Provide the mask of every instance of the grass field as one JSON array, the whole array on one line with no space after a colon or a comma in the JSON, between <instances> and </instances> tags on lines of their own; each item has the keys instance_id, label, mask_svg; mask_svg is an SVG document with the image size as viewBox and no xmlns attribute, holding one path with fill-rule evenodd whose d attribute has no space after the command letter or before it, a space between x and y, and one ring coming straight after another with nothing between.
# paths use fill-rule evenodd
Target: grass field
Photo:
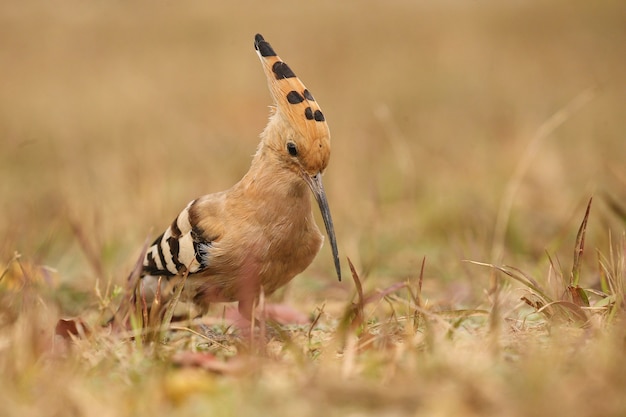
<instances>
[{"instance_id":1,"label":"grass field","mask_svg":"<svg viewBox=\"0 0 626 417\"><path fill-rule=\"evenodd\" d=\"M364 1L352 4L327 0L298 4L281 0L264 6L250 2L1 2L0 13L0 416L165 416L202 415L225 416L431 416L626 415L626 334L624 304L626 281L626 52L626 4L622 1ZM146 238L154 238L193 197L229 188L245 173L267 119L270 96L252 41L256 32L262 33L307 85L321 105L332 132L332 158L324 180L335 224L345 280L336 283L330 251L326 244L310 268L269 301L293 306L316 321L304 326L267 327L268 341L236 339L220 321L223 306L217 306L203 322L175 324L165 344L151 344L99 327L120 300L122 289ZM82 320L87 332L70 343L54 333L60 318ZM350 257L365 294L360 298L346 258ZM584 211L593 196L588 219Z\"/></svg>"}]
</instances>

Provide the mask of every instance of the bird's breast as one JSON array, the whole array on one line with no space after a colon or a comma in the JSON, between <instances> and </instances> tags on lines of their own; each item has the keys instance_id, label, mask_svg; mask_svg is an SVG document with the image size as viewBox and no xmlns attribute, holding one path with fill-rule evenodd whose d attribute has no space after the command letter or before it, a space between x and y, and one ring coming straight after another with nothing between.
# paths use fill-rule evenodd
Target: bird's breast
<instances>
[{"instance_id":1,"label":"bird's breast","mask_svg":"<svg viewBox=\"0 0 626 417\"><path fill-rule=\"evenodd\" d=\"M323 238L312 214L310 193L302 181L287 187L263 187L264 192L246 193L233 192L229 194L222 211L223 232L217 240L213 242L209 254L209 268L197 279L199 288L195 289L197 301L210 302L240 300L243 294L253 290L257 294L261 286L267 296L284 285L309 266L322 246Z\"/></svg>"},{"instance_id":2,"label":"bird's breast","mask_svg":"<svg viewBox=\"0 0 626 417\"><path fill-rule=\"evenodd\" d=\"M309 206L304 208L299 212L292 207L279 216L273 224L264 228L263 238L265 245L266 251L263 255L262 266L259 276L265 292L269 295L288 282L309 266L320 249L323 241L323 237L315 223Z\"/></svg>"}]
</instances>

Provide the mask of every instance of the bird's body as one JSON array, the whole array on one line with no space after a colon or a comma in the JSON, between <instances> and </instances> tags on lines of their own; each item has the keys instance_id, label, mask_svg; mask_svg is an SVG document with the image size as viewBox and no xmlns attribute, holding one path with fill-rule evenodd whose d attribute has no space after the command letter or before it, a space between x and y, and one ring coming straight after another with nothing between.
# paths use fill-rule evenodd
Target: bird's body
<instances>
[{"instance_id":1,"label":"bird's body","mask_svg":"<svg viewBox=\"0 0 626 417\"><path fill-rule=\"evenodd\" d=\"M161 236L156 239L146 252L141 278L144 295L153 296L160 276L168 280L188 274L182 294L183 300L190 301L204 309L212 302L239 301L240 311L249 316L253 302L262 289L266 295L273 293L309 266L321 247L323 238L313 218L310 189L314 194L322 212L327 231L330 237L338 276L340 272L332 222L320 177L326 167L330 154L330 137L324 117L313 97L285 63L281 61L261 35L256 35L255 47L262 61L276 106L266 128L261 135L261 141L248 172L237 184L225 191L200 197L188 204Z\"/></svg>"}]
</instances>

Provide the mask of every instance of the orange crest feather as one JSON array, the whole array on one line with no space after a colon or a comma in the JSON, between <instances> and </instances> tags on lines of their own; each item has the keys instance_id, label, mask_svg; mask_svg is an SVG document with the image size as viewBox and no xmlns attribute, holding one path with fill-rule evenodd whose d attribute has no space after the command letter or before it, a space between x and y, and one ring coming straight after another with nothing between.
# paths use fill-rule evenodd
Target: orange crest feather
<instances>
[{"instance_id":1,"label":"orange crest feather","mask_svg":"<svg viewBox=\"0 0 626 417\"><path fill-rule=\"evenodd\" d=\"M318 104L302 82L285 62L280 59L271 46L261 35L256 34L254 46L261 61L267 78L270 91L277 107L276 112L286 117L292 127L303 136L312 138L329 137L329 130L323 114Z\"/></svg>"}]
</instances>

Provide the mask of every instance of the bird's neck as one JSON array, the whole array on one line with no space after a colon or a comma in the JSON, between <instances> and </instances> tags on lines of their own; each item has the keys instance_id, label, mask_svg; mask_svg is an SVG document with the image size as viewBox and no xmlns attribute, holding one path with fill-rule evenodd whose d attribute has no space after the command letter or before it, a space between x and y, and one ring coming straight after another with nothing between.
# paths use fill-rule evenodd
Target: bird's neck
<instances>
[{"instance_id":1,"label":"bird's neck","mask_svg":"<svg viewBox=\"0 0 626 417\"><path fill-rule=\"evenodd\" d=\"M253 200L262 201L269 201L275 204L296 204L304 207L303 208L310 210L310 193L306 184L299 174L282 162L272 149L261 146L253 158L250 169L237 185L238 192L245 194Z\"/></svg>"}]
</instances>

